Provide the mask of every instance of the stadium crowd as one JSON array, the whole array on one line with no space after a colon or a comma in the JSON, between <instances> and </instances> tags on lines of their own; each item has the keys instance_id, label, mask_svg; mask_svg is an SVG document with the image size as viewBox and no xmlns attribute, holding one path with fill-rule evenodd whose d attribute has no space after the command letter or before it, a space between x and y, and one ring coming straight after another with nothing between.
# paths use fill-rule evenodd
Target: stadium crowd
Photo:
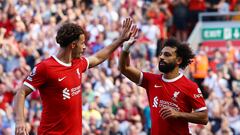
<instances>
[{"instance_id":1,"label":"stadium crowd","mask_svg":"<svg viewBox=\"0 0 240 135\"><path fill-rule=\"evenodd\" d=\"M166 37L174 35L179 39L186 42L189 32L197 21L197 15L201 12L209 12L216 11L220 12L239 11L240 3L236 0L224 1L226 0L161 0L157 1L145 0L61 0L0 0L0 135L7 135L14 134L13 96L21 85L23 80L33 68L35 64L48 57L55 54L59 48L55 40L56 31L60 24L67 21L73 21L84 27L88 34L87 49L86 56L96 52L105 46L109 45L119 34L122 20L127 17L131 16L140 29L139 35L136 44L132 49L132 64L142 70L157 73L159 72L157 67L158 63L157 55L161 46L161 43ZM86 135L148 135L151 127L150 110L148 104L147 95L144 89L131 82L119 73L118 66L119 54L122 48L119 48L112 56L109 60L100 65L96 68L89 69L83 78L82 94L83 124L83 134ZM228 41L224 53L220 50L216 49L211 56L207 56L207 48L199 46L196 59L190 68L190 77L198 82L203 91L209 113L209 123L205 126L190 124L191 131L193 135L240 135L240 50L236 49L231 45L231 41ZM40 122L42 108L39 93L35 90L27 99L25 107L25 114L30 133L31 135L35 135ZM202 72L199 77L200 70Z\"/></svg>"}]
</instances>

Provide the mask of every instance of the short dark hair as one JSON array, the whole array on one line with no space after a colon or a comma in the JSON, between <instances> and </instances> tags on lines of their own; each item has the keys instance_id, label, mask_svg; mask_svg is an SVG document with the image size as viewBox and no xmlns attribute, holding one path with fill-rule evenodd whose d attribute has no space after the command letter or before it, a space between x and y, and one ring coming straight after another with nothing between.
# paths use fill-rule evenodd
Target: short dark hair
<instances>
[{"instance_id":1,"label":"short dark hair","mask_svg":"<svg viewBox=\"0 0 240 135\"><path fill-rule=\"evenodd\" d=\"M84 30L78 25L73 23L66 23L64 24L59 28L57 32L56 41L60 46L61 47L66 47L71 43L76 40L78 40L80 35L83 34L84 34Z\"/></svg>"},{"instance_id":2,"label":"short dark hair","mask_svg":"<svg viewBox=\"0 0 240 135\"><path fill-rule=\"evenodd\" d=\"M176 51L177 57L181 57L182 58L182 62L179 66L180 68L185 69L190 63L191 65L192 60L195 56L195 55L190 47L188 43L181 42L176 39L177 38L172 37L168 39L164 42L164 43L163 47L167 47L166 46L173 48L176 48Z\"/></svg>"}]
</instances>

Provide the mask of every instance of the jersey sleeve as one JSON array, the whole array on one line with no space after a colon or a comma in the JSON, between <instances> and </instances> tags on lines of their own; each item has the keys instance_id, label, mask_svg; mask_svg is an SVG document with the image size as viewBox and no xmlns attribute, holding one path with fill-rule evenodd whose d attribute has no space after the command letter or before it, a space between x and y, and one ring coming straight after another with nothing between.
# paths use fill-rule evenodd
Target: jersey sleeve
<instances>
[{"instance_id":1,"label":"jersey sleeve","mask_svg":"<svg viewBox=\"0 0 240 135\"><path fill-rule=\"evenodd\" d=\"M141 72L141 78L140 76L139 86L143 87L144 89L145 87L146 91L149 85L149 83L151 76L151 74L146 72Z\"/></svg>"},{"instance_id":2,"label":"jersey sleeve","mask_svg":"<svg viewBox=\"0 0 240 135\"><path fill-rule=\"evenodd\" d=\"M88 69L89 65L89 60L85 57L81 57L80 60L80 68L81 72L84 72Z\"/></svg>"},{"instance_id":3,"label":"jersey sleeve","mask_svg":"<svg viewBox=\"0 0 240 135\"><path fill-rule=\"evenodd\" d=\"M47 72L46 69L47 69L44 64L45 63L40 63L36 65L31 72L25 79L23 83L24 85L28 87L34 91L40 88L46 81L47 75L46 76Z\"/></svg>"},{"instance_id":4,"label":"jersey sleeve","mask_svg":"<svg viewBox=\"0 0 240 135\"><path fill-rule=\"evenodd\" d=\"M190 92L188 96L190 105L191 105L195 112L197 112L202 111L207 109L204 98L203 97L202 93L200 89L197 84L193 83L193 85Z\"/></svg>"}]
</instances>

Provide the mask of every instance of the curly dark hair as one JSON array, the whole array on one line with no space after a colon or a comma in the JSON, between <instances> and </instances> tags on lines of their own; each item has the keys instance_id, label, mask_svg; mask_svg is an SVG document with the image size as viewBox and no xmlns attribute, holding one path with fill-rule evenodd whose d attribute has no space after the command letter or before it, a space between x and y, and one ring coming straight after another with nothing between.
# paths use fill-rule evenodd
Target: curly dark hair
<instances>
[{"instance_id":1,"label":"curly dark hair","mask_svg":"<svg viewBox=\"0 0 240 135\"><path fill-rule=\"evenodd\" d=\"M61 48L66 47L74 41L79 39L79 37L81 34L85 34L83 29L78 25L73 23L66 23L64 24L59 28L57 32L56 41L60 46Z\"/></svg>"},{"instance_id":2,"label":"curly dark hair","mask_svg":"<svg viewBox=\"0 0 240 135\"><path fill-rule=\"evenodd\" d=\"M176 39L177 38L172 37L168 39L164 42L164 43L163 47L167 47L166 46L173 48L176 48L176 51L177 57L181 57L182 58L182 62L179 66L180 68L185 69L190 63L191 65L192 60L195 56L195 55L190 47L188 43L181 42Z\"/></svg>"}]
</instances>

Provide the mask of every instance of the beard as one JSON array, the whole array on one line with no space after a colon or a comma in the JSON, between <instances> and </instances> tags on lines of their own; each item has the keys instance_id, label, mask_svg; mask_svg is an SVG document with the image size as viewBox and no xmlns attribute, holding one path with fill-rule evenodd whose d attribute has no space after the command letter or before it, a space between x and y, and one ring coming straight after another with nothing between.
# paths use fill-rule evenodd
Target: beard
<instances>
[{"instance_id":1,"label":"beard","mask_svg":"<svg viewBox=\"0 0 240 135\"><path fill-rule=\"evenodd\" d=\"M161 62L160 60L159 65L158 67L160 72L164 73L168 73L172 71L173 71L176 66L176 62L166 63L162 61Z\"/></svg>"}]
</instances>

